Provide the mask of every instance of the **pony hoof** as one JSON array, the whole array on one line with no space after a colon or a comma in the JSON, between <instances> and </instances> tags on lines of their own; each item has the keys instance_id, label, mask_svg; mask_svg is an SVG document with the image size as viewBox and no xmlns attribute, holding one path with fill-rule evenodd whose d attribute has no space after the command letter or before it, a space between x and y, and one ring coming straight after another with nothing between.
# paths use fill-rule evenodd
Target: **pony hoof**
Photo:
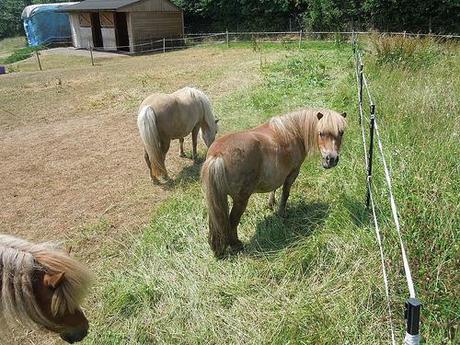
<instances>
[{"instance_id":1,"label":"pony hoof","mask_svg":"<svg viewBox=\"0 0 460 345\"><path fill-rule=\"evenodd\" d=\"M244 248L244 244L240 241L238 239L238 242L234 242L236 243L230 245L231 252L234 254L235 254L242 251Z\"/></svg>"},{"instance_id":2,"label":"pony hoof","mask_svg":"<svg viewBox=\"0 0 460 345\"><path fill-rule=\"evenodd\" d=\"M286 214L285 210L278 210L277 215L282 218L283 218L287 215Z\"/></svg>"},{"instance_id":3,"label":"pony hoof","mask_svg":"<svg viewBox=\"0 0 460 345\"><path fill-rule=\"evenodd\" d=\"M213 251L214 255L214 256L217 260L224 259L225 257L225 251Z\"/></svg>"},{"instance_id":4,"label":"pony hoof","mask_svg":"<svg viewBox=\"0 0 460 345\"><path fill-rule=\"evenodd\" d=\"M153 185L157 185L156 186L161 184L159 180L155 178L151 178L150 180Z\"/></svg>"}]
</instances>

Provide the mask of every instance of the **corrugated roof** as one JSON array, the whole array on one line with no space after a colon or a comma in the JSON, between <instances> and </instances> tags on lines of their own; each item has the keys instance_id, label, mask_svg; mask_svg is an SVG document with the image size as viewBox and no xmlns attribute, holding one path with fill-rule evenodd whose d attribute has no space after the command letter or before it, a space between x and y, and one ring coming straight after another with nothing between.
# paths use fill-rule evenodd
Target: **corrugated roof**
<instances>
[{"instance_id":1,"label":"corrugated roof","mask_svg":"<svg viewBox=\"0 0 460 345\"><path fill-rule=\"evenodd\" d=\"M69 6L65 8L65 11L81 11L90 10L88 11L95 10L116 10L122 7L136 3L142 0L85 0L78 4Z\"/></svg>"}]
</instances>

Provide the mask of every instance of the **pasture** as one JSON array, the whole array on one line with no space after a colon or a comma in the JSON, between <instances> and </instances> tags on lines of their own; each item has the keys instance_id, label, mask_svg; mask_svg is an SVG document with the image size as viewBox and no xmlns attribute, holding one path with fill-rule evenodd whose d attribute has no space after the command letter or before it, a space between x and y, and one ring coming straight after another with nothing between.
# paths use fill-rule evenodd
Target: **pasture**
<instances>
[{"instance_id":1,"label":"pasture","mask_svg":"<svg viewBox=\"0 0 460 345\"><path fill-rule=\"evenodd\" d=\"M307 40L302 46L281 44L235 44L230 48L218 46L199 47L171 53L124 58L103 58L92 68L84 57L51 55L42 61L45 70L37 73L34 59L14 64L15 73L0 77L0 204L0 231L33 240L56 239L64 241L97 274L97 282L84 306L91 328L85 344L389 344L388 322L378 249L369 216L364 208L365 176L360 130L357 121L356 88L351 48L348 44ZM382 42L366 42L366 65L373 90L390 165L406 243L418 294L424 306L421 332L427 344L459 344L458 330L460 313L459 267L460 209L460 119L460 49L458 45L413 39L407 45L383 46ZM347 111L349 127L345 135L341 160L336 169L322 170L319 156L305 162L291 191L285 219L279 217L267 207L268 194L252 195L238 230L245 245L244 252L224 260L215 260L208 245L206 211L199 180L200 166L178 156L179 142L173 142L165 163L175 184L166 189L150 183L136 124L136 111L143 98L153 92L171 92L188 85L199 87L209 95L220 125L220 134L256 126L274 116L307 105ZM385 192L377 196L386 252L394 317L399 343L404 333L402 307L407 294L396 238L390 221ZM15 343L58 344L56 336L17 329L14 334ZM382 185L380 162L376 159L375 186ZM206 148L200 138L198 154L203 160ZM191 157L191 141L186 138L186 155Z\"/></svg>"}]
</instances>

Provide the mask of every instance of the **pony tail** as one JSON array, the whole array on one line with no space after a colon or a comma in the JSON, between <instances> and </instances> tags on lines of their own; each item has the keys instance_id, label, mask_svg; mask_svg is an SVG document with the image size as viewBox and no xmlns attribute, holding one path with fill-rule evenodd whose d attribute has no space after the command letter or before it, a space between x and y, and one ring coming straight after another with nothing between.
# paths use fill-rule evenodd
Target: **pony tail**
<instances>
[{"instance_id":1,"label":"pony tail","mask_svg":"<svg viewBox=\"0 0 460 345\"><path fill-rule=\"evenodd\" d=\"M202 106L205 120L209 128L209 130L215 133L217 132L217 124L215 121L214 115L212 109L211 102L205 93L199 90L194 91L198 94L200 102ZM211 142L208 147L213 143Z\"/></svg>"},{"instance_id":2,"label":"pony tail","mask_svg":"<svg viewBox=\"0 0 460 345\"><path fill-rule=\"evenodd\" d=\"M161 175L165 176L167 173L165 168L162 162L162 156L163 154L160 145L160 138L158 129L156 121L156 116L154 111L151 106L144 106L139 113L137 122L141 138L144 144L145 149L148 154L150 163L154 172L157 172Z\"/></svg>"},{"instance_id":3,"label":"pony tail","mask_svg":"<svg viewBox=\"0 0 460 345\"><path fill-rule=\"evenodd\" d=\"M229 208L227 196L228 185L226 177L224 162L223 157L210 157L204 163L201 174L202 181L205 192L208 210L209 225L208 242L216 257L221 257L224 253L226 248L228 235L230 230L229 215Z\"/></svg>"}]
</instances>

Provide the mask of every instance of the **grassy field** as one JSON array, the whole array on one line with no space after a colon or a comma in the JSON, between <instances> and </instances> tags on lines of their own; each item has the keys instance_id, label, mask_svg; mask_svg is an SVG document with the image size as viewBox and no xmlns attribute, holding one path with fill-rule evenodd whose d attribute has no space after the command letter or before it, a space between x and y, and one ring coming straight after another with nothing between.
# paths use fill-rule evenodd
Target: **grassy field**
<instances>
[{"instance_id":1,"label":"grassy field","mask_svg":"<svg viewBox=\"0 0 460 345\"><path fill-rule=\"evenodd\" d=\"M114 194L110 178L136 187L119 189L119 198L100 201L96 207L81 202L82 212L92 217L75 216L65 234L47 229L53 222L33 223L38 230L30 234L24 229L16 233L41 240L45 234L66 240L97 274L98 280L85 306L91 323L91 331L84 344L389 344L389 329L378 249L370 220L364 208L365 186L363 155L357 116L352 54L349 45L313 41L304 43L300 51L293 45L260 45L255 52L252 46L242 44L229 49L222 47L196 48L171 54L106 60L90 75L87 66L74 59L67 69L62 65L42 73L15 73L0 88L0 95L9 97L2 106L12 113L16 104L25 104L26 110L18 117L2 115L1 140L9 145L16 132L30 130L27 117L29 113L44 128L75 122L77 130L66 151L74 148L72 141L82 141L81 155L93 155L89 148L96 143L86 138L88 131L100 136L106 129L95 126L80 132L77 127L92 123L94 115L117 130L114 135L129 137L125 142L99 147L98 159L107 162L122 154L115 172L108 176L90 168L80 172L96 182L97 196ZM460 51L459 46L429 42L410 42L411 46L382 47L382 42L368 45L365 62L378 111L379 122L392 172L403 230L418 294L423 304L422 332L425 344L457 344L460 309L459 283L460 175L459 151ZM206 242L206 211L199 181L199 166L179 162L174 145L167 163L177 182L172 190L163 190L149 185L135 128L135 111L140 100L150 92L160 90L168 92L187 84L199 86L210 94L223 133L255 126L272 116L306 105L328 107L347 112L349 124L340 165L328 172L320 168L318 156L305 163L291 193L285 218L280 218L266 207L268 195L253 195L238 231L246 246L242 253L224 260L215 260ZM407 293L397 241L391 221L379 160L377 155L374 180L391 284L391 295L398 343L404 335L402 310ZM2 224L1 231L12 232L5 226L24 223L18 214ZM70 180L86 192L84 182L70 175ZM68 202L78 209L78 200L69 195ZM37 343L49 343L51 338L38 336ZM26 94L12 96L19 86ZM30 96L38 105L23 103ZM69 210L65 208L57 216L65 217ZM44 215L54 218L42 210L34 219ZM6 157L18 151L1 152ZM34 206L25 203L15 207ZM52 149L44 148L43 156Z\"/></svg>"}]
</instances>

